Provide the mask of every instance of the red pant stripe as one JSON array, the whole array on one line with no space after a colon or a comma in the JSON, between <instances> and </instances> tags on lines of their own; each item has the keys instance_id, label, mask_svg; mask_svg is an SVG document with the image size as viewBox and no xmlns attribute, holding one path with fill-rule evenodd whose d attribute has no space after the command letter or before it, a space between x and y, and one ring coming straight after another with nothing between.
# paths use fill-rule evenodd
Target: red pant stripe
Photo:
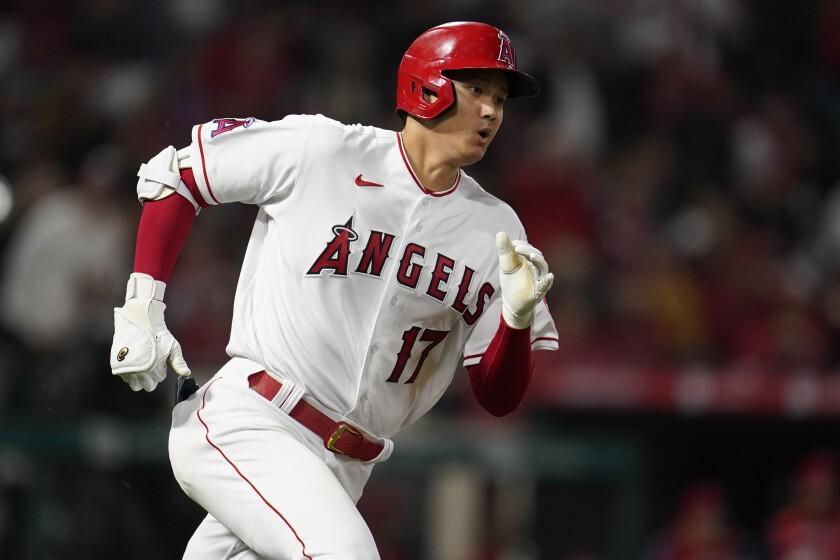
<instances>
[{"instance_id":1,"label":"red pant stripe","mask_svg":"<svg viewBox=\"0 0 840 560\"><path fill-rule=\"evenodd\" d=\"M197 417L206 430L206 440L225 460L235 471L253 490L259 497L273 512L279 516L286 525L292 532L302 547L302 552L305 558L312 560L311 556L306 553L305 545L294 528L280 511L269 502L256 487L240 470L230 458L223 452L221 448L212 441L209 436L209 427L201 416L201 411L205 406L206 393L209 389L209 385L202 398L202 402L201 406L197 411ZM213 381L211 384L220 379L221 377Z\"/></svg>"}]
</instances>

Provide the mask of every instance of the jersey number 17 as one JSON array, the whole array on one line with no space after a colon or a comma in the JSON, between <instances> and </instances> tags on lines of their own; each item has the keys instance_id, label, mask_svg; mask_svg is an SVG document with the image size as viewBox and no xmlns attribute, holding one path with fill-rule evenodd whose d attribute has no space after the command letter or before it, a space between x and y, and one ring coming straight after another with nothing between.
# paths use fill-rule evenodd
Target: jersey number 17
<instances>
[{"instance_id":1,"label":"jersey number 17","mask_svg":"<svg viewBox=\"0 0 840 560\"><path fill-rule=\"evenodd\" d=\"M397 383L402 375L411 356L413 350L418 341L421 343L427 343L421 352L416 365L412 373L405 381L406 384L414 382L420 372L425 361L433 349L444 340L449 331L442 331L430 329L425 329L415 326L403 332L402 336L403 344L397 356L397 359L391 374L387 380L388 382Z\"/></svg>"}]
</instances>

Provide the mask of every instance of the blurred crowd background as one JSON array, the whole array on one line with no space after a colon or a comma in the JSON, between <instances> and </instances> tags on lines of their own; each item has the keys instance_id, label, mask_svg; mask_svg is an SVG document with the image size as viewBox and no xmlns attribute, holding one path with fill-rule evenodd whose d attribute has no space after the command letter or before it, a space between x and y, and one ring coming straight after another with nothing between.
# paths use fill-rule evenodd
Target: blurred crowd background
<instances>
[{"instance_id":1,"label":"blurred crowd background","mask_svg":"<svg viewBox=\"0 0 840 560\"><path fill-rule=\"evenodd\" d=\"M412 38L433 25L452 20L484 20L508 31L522 67L544 85L540 98L507 103L503 128L485 160L467 171L518 211L533 243L544 251L557 280L548 300L560 333L561 352L539 357L536 382L522 410L509 419L493 420L478 410L460 376L438 408L397 442L395 458L378 467L360 504L386 560L642 559L663 560L840 560L840 375L840 157L840 2L829 0L551 0L361 1L91 0L87 1L8 0L0 9L0 559L177 558L202 513L173 482L165 454L172 384L149 394L133 394L107 370L113 307L122 301L140 210L134 189L137 166L167 145L186 146L192 125L218 117L281 118L288 113L322 113L339 120L399 128L393 109L397 64ZM167 291L167 319L199 380L223 364L234 289L256 208L232 206L202 211Z\"/></svg>"}]
</instances>

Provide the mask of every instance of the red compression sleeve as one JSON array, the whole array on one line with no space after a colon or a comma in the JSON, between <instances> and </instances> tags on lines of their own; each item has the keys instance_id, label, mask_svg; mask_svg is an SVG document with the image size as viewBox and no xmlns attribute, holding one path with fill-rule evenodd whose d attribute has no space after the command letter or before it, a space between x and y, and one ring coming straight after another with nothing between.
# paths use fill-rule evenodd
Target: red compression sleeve
<instances>
[{"instance_id":1,"label":"red compression sleeve","mask_svg":"<svg viewBox=\"0 0 840 560\"><path fill-rule=\"evenodd\" d=\"M168 282L175 263L196 217L193 205L181 195L174 194L160 200L149 201L144 204L137 236L134 271L148 274L159 281ZM195 180L191 169L182 169L181 174L182 180L190 187L195 185Z\"/></svg>"},{"instance_id":2,"label":"red compression sleeve","mask_svg":"<svg viewBox=\"0 0 840 560\"><path fill-rule=\"evenodd\" d=\"M512 412L519 407L532 378L534 369L531 351L530 329L513 329L501 319L500 325L487 349L478 364L468 367L470 382L473 392L481 406L495 416L503 416Z\"/></svg>"}]
</instances>

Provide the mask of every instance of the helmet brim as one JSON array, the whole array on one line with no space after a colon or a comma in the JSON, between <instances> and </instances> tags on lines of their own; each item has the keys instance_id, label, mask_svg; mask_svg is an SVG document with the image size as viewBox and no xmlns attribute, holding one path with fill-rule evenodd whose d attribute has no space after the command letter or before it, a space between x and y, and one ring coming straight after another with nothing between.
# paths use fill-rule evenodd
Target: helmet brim
<instances>
[{"instance_id":1,"label":"helmet brim","mask_svg":"<svg viewBox=\"0 0 840 560\"><path fill-rule=\"evenodd\" d=\"M540 91L540 87L536 79L529 74L519 71L505 71L508 75L510 91L508 97L532 97L538 95Z\"/></svg>"}]
</instances>

